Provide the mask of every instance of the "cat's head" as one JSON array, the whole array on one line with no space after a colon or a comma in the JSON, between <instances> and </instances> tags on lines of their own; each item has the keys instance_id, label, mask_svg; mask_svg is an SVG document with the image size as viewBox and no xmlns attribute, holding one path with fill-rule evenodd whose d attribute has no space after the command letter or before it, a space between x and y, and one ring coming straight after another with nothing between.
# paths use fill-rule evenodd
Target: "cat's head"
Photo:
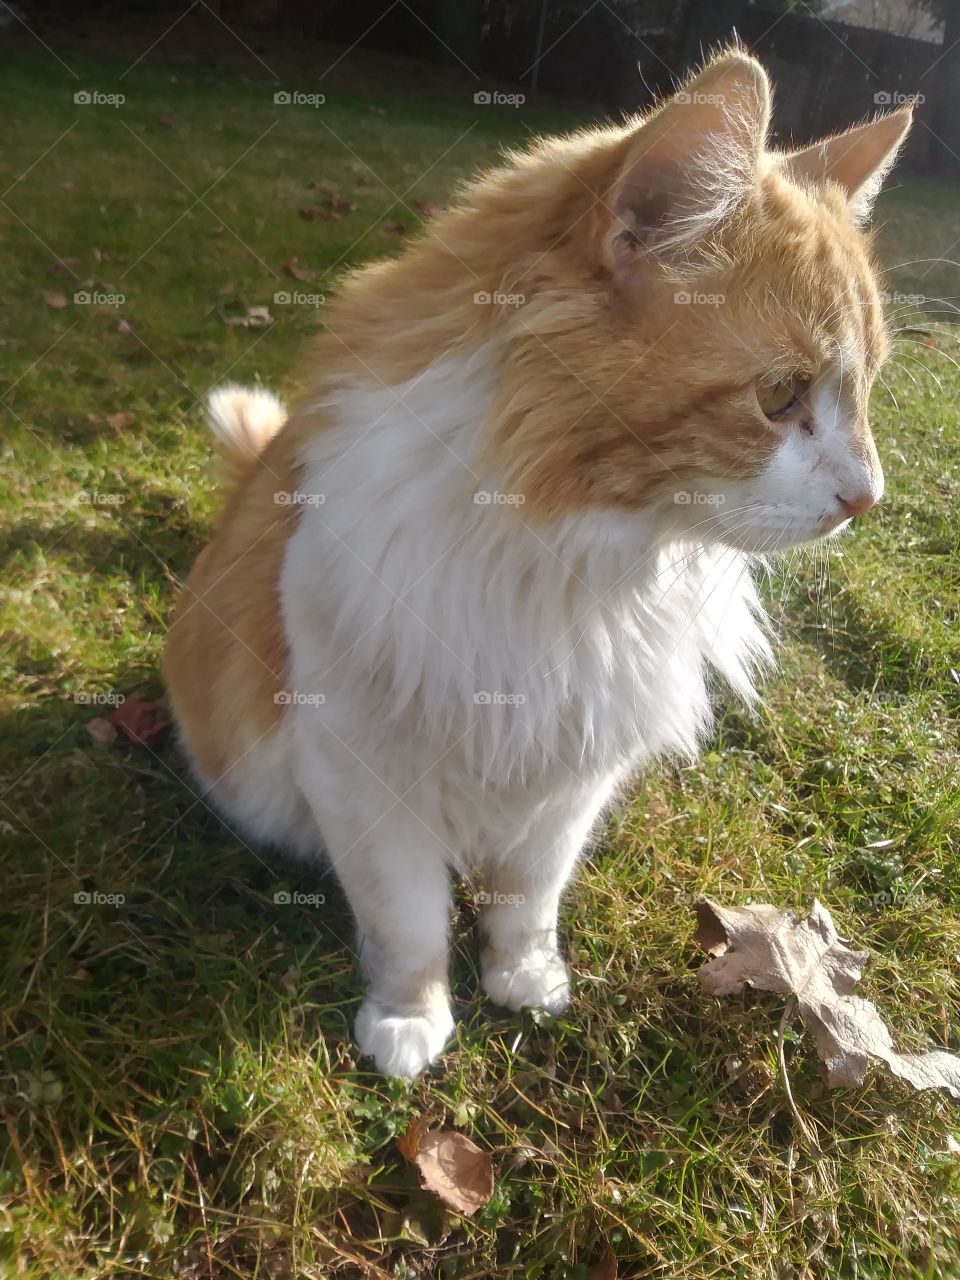
<instances>
[{"instance_id":1,"label":"cat's head","mask_svg":"<svg viewBox=\"0 0 960 1280\"><path fill-rule=\"evenodd\" d=\"M570 226L552 250L526 271L532 296L512 321L510 353L498 418L499 449L511 483L544 512L660 509L675 531L757 552L781 549L829 534L880 499L884 480L868 422L868 400L888 343L864 219L911 123L909 106L796 153L769 151L770 86L758 62L736 50L719 57L649 118L627 126L544 145L531 177L560 165L593 194L583 216L570 190Z\"/></svg>"}]
</instances>

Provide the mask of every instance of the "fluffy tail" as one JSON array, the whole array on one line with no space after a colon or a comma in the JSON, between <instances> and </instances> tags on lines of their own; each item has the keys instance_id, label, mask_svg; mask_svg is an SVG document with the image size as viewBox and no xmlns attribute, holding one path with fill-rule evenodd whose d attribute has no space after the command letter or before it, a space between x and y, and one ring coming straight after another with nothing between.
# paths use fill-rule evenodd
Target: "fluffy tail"
<instances>
[{"instance_id":1,"label":"fluffy tail","mask_svg":"<svg viewBox=\"0 0 960 1280\"><path fill-rule=\"evenodd\" d=\"M237 480L254 465L268 443L282 428L287 418L287 409L277 397L263 388L245 388L235 384L226 384L211 393L207 401L207 412L209 424L216 438L231 478Z\"/></svg>"}]
</instances>

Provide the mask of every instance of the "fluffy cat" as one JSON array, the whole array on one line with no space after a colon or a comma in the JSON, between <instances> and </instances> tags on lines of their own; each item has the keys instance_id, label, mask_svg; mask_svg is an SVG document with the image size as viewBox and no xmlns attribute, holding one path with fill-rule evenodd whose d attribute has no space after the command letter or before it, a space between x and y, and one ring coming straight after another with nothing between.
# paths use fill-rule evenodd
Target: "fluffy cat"
<instances>
[{"instance_id":1,"label":"fluffy cat","mask_svg":"<svg viewBox=\"0 0 960 1280\"><path fill-rule=\"evenodd\" d=\"M238 476L217 529L181 593L167 649L166 678L181 736L207 796L240 832L309 858L328 856L355 913L369 987L355 1023L356 1042L384 1073L412 1077L440 1054L453 1029L447 975L451 870L482 876L483 988L498 1005L564 1007L570 989L555 930L559 897L596 820L616 788L658 753L691 753L709 726L711 671L749 698L756 667L769 657L749 559L832 533L880 498L883 477L867 420L868 395L888 342L868 243L859 227L910 124L909 107L790 155L766 150L771 90L761 65L737 49L720 55L657 110L625 124L543 141L476 181L397 259L359 270L346 281L310 363L311 389L290 417L270 393L224 386L210 398L210 421Z\"/></svg>"}]
</instances>

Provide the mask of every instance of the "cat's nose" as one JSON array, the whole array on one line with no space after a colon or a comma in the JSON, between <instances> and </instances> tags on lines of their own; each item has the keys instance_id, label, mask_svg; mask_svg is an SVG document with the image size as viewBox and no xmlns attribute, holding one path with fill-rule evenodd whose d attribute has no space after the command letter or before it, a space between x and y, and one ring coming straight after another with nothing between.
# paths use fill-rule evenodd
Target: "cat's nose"
<instances>
[{"instance_id":1,"label":"cat's nose","mask_svg":"<svg viewBox=\"0 0 960 1280\"><path fill-rule=\"evenodd\" d=\"M839 494L836 495L838 503L844 512L846 517L851 518L863 514L875 505L877 499L873 492L866 489L850 497L845 497Z\"/></svg>"}]
</instances>

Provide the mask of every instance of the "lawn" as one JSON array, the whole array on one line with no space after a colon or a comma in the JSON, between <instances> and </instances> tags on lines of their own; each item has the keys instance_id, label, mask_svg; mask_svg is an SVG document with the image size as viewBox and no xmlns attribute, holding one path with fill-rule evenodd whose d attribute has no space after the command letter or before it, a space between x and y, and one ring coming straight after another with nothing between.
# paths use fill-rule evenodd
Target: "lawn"
<instances>
[{"instance_id":1,"label":"lawn","mask_svg":"<svg viewBox=\"0 0 960 1280\"><path fill-rule=\"evenodd\" d=\"M942 1095L916 1094L877 1071L860 1090L827 1091L799 1021L784 1030L789 1084L815 1148L789 1108L778 1061L779 997L715 1001L699 989L690 902L702 892L724 903L827 904L851 945L875 953L863 985L907 1048L960 1048L960 644L960 365L946 314L958 294L960 209L956 192L904 181L880 202L880 252L891 271L891 308L909 323L874 400L874 424L889 483L884 504L836 547L773 565L764 587L781 641L781 667L754 718L730 704L701 760L652 772L613 815L566 900L562 927L578 985L568 1016L504 1015L479 1001L470 903L459 903L454 968L460 1032L438 1071L409 1088L354 1060L348 1030L360 996L346 907L334 884L267 861L228 833L191 790L169 732L144 745L95 743L86 725L116 696L160 697L159 658L175 588L211 529L216 491L199 399L219 379L257 379L295 396L298 354L323 317L322 302L276 303L276 293L328 294L345 266L399 250L433 201L508 144L585 117L547 103L475 107L475 82L449 74L433 89L406 70L345 61L324 82L295 69L274 81L257 59L216 66L153 52L125 75L131 60L69 53L70 72L40 48L6 63L0 89L4 127L0 342L4 461L0 483L5 589L2 605L3 1054L0 1275L52 1280L107 1278L544 1277L629 1277L911 1278L960 1277L960 1108ZM496 1193L472 1220L442 1210L395 1147L411 1118L428 1111L493 1154ZM323 106L273 102L278 88L328 96ZM322 906L275 901L289 890L325 895ZM248 307L269 307L273 324L244 328ZM78 88L126 101L74 104ZM298 211L335 204L340 217L305 219Z\"/></svg>"}]
</instances>

